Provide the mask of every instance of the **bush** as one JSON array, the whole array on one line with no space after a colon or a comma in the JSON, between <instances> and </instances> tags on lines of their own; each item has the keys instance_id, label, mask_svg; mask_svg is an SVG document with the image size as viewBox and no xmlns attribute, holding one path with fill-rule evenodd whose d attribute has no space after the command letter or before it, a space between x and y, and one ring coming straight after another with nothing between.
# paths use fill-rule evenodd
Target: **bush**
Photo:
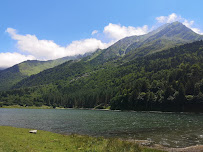
<instances>
[{"instance_id":1,"label":"bush","mask_svg":"<svg viewBox=\"0 0 203 152\"><path fill-rule=\"evenodd\" d=\"M58 106L54 103L53 106L54 109Z\"/></svg>"},{"instance_id":2,"label":"bush","mask_svg":"<svg viewBox=\"0 0 203 152\"><path fill-rule=\"evenodd\" d=\"M33 104L36 105L34 106L40 107L44 104L40 102L37 102Z\"/></svg>"},{"instance_id":3,"label":"bush","mask_svg":"<svg viewBox=\"0 0 203 152\"><path fill-rule=\"evenodd\" d=\"M33 102L31 101L27 101L26 104L26 106L33 106Z\"/></svg>"}]
</instances>

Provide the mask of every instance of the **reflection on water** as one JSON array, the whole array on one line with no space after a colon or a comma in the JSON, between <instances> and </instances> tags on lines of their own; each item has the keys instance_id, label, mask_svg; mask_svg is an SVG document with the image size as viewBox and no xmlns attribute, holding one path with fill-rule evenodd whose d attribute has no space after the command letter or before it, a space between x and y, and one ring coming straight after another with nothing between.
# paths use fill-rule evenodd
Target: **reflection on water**
<instances>
[{"instance_id":1,"label":"reflection on water","mask_svg":"<svg viewBox=\"0 0 203 152\"><path fill-rule=\"evenodd\" d=\"M81 134L85 134L94 136L117 137L127 139L132 139L149 140L162 145L172 147L182 147L194 145L199 144L203 144L203 114L187 114L165 113L130 112L103 111L87 110L81 110L69 109L65 110L45 109L0 109L0 125L4 125L17 127L38 129L50 131L58 133L69 134L74 133Z\"/></svg>"}]
</instances>

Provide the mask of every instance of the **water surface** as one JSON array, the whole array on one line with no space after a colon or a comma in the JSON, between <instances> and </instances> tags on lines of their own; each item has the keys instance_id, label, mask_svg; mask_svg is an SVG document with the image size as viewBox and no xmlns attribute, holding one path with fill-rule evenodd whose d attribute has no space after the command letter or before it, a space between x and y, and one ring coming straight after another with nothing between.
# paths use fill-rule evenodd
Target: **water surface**
<instances>
[{"instance_id":1,"label":"water surface","mask_svg":"<svg viewBox=\"0 0 203 152\"><path fill-rule=\"evenodd\" d=\"M66 110L52 109L12 109L0 108L0 125L43 130L50 131L58 133L67 134L75 133L80 134L84 134L93 136L116 137L130 139L150 140L162 145L170 147L185 147L199 144L203 144L203 114L188 114L166 113L158 113L136 112L128 112L108 111L86 110L64 109Z\"/></svg>"}]
</instances>

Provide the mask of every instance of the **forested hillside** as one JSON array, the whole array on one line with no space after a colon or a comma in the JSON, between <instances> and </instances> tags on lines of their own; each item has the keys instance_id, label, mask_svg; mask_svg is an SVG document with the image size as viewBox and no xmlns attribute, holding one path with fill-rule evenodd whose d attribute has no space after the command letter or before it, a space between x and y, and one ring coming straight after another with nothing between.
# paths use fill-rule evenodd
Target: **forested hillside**
<instances>
[{"instance_id":1,"label":"forested hillside","mask_svg":"<svg viewBox=\"0 0 203 152\"><path fill-rule=\"evenodd\" d=\"M89 73L93 73L99 69L110 67L114 67L119 65L133 60L136 58L141 57L158 52L162 51L162 50L166 49L197 40L203 39L203 36L193 32L192 30L188 28L180 22L175 22L173 23L164 25L156 30L144 35L127 37L120 40L111 46L106 49L102 50L98 50L91 55L81 59L82 60L71 62L67 62L54 68L43 71L40 73L27 78L14 85L13 88L28 87L49 84L59 80L65 80L65 81L69 80L76 79L85 75Z\"/></svg>"},{"instance_id":2,"label":"forested hillside","mask_svg":"<svg viewBox=\"0 0 203 152\"><path fill-rule=\"evenodd\" d=\"M61 64L70 60L76 60L86 56L87 54L83 55L85 56L80 55L76 56L70 56L54 60L45 61L31 60L25 61L14 66L0 71L0 91L7 90L11 89L11 87L20 81L34 74L38 74L38 73L47 69L49 69Z\"/></svg>"},{"instance_id":3,"label":"forested hillside","mask_svg":"<svg viewBox=\"0 0 203 152\"><path fill-rule=\"evenodd\" d=\"M150 55L142 57L140 57L125 63L120 60L114 60L103 65L99 68L89 70L89 65L77 62L76 65L71 62L67 64L69 67L59 71L55 71L55 73L59 72L63 77L63 70L70 69L66 74L72 71L71 68L76 70L75 76L69 79L60 77L56 74L57 78L50 83L45 84L40 82L35 81L35 85L31 87L27 87L21 82L17 89L8 91L0 92L0 98L1 104L8 105L16 104L25 105L32 105L34 104L39 106L43 104L51 106L75 107L80 108L105 108L109 107L112 109L152 111L156 110L165 111L187 111L202 112L203 106L203 41L197 41Z\"/></svg>"}]
</instances>

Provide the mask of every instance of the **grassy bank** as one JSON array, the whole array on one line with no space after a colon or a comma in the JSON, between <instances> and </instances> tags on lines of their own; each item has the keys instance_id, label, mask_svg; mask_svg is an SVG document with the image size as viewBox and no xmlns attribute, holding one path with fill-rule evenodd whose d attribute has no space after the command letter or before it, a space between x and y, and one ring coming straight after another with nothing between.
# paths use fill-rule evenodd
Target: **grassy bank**
<instances>
[{"instance_id":1,"label":"grassy bank","mask_svg":"<svg viewBox=\"0 0 203 152\"><path fill-rule=\"evenodd\" d=\"M45 131L38 130L37 134L31 134L29 133L29 129L17 128L5 126L0 126L0 152L8 152L22 152L27 151L25 152L51 151L60 151L58 152L65 151L73 152L76 151L96 151L103 152L108 151L117 152L121 152L125 151L126 152L130 151L135 152L160 152L162 151L141 147L136 144L125 141L124 141L117 139L106 139L101 137L97 138L88 136L74 135L63 135Z\"/></svg>"}]
</instances>

